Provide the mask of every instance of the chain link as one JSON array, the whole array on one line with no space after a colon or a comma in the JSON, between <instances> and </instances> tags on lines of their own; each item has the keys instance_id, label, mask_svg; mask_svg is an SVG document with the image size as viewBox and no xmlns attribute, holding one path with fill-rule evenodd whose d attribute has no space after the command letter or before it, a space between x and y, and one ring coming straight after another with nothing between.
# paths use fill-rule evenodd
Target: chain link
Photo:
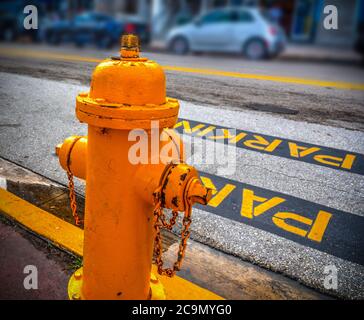
<instances>
[{"instance_id":1,"label":"chain link","mask_svg":"<svg viewBox=\"0 0 364 320\"><path fill-rule=\"evenodd\" d=\"M83 222L79 215L78 215L77 211L76 192L75 194L73 175L70 169L70 158L73 147L74 147L78 140L79 140L83 137L77 137L72 143L72 144L69 149L67 156L67 167L68 185L69 191L70 205L73 217L77 226L80 226Z\"/></svg>"},{"instance_id":2,"label":"chain link","mask_svg":"<svg viewBox=\"0 0 364 320\"><path fill-rule=\"evenodd\" d=\"M173 277L177 271L181 269L182 262L185 255L185 251L187 246L187 241L190 235L189 228L191 224L191 216L192 208L191 204L187 202L183 220L182 224L181 237L177 258L172 268L163 268L164 263L162 256L162 247L161 228L165 228L171 230L175 224L178 216L178 211L173 210L171 219L167 222L164 212L159 191L154 194L155 197L154 220L155 237L154 244L154 250L156 262L158 269L158 273L161 275L166 275L169 277Z\"/></svg>"}]
</instances>

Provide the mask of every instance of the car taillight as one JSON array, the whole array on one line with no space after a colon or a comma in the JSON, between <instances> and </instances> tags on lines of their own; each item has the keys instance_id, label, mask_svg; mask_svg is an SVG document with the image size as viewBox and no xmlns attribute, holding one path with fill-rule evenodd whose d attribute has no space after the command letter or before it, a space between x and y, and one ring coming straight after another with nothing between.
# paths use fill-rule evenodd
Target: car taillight
<instances>
[{"instance_id":1,"label":"car taillight","mask_svg":"<svg viewBox=\"0 0 364 320\"><path fill-rule=\"evenodd\" d=\"M270 26L269 29L269 33L273 36L277 35L278 33L278 31L276 27L274 26Z\"/></svg>"},{"instance_id":2,"label":"car taillight","mask_svg":"<svg viewBox=\"0 0 364 320\"><path fill-rule=\"evenodd\" d=\"M125 32L128 33L135 33L136 31L136 26L134 24L130 23L126 24L125 28Z\"/></svg>"}]
</instances>

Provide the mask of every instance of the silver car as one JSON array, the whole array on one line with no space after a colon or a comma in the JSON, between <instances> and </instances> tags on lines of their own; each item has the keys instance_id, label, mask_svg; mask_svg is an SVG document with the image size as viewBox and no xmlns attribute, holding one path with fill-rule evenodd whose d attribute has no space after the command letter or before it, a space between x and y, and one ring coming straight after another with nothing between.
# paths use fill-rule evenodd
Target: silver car
<instances>
[{"instance_id":1,"label":"silver car","mask_svg":"<svg viewBox=\"0 0 364 320\"><path fill-rule=\"evenodd\" d=\"M284 50L286 43L286 38L282 29L265 18L259 9L253 8L228 8L215 10L198 17L190 23L173 28L167 35L167 40L168 48L173 52L177 54L185 54L189 52L220 52L243 53L248 59L260 59L274 57Z\"/></svg>"}]
</instances>

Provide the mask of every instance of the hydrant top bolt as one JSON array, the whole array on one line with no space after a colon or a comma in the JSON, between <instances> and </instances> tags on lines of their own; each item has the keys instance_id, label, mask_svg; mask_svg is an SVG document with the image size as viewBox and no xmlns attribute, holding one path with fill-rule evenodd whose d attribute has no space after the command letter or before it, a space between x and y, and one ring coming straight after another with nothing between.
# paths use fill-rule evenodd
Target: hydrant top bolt
<instances>
[{"instance_id":1,"label":"hydrant top bolt","mask_svg":"<svg viewBox=\"0 0 364 320\"><path fill-rule=\"evenodd\" d=\"M121 49L120 53L122 58L124 59L133 58L139 58L140 46L140 44L138 36L131 34L127 34L129 35L123 35L121 38Z\"/></svg>"}]
</instances>

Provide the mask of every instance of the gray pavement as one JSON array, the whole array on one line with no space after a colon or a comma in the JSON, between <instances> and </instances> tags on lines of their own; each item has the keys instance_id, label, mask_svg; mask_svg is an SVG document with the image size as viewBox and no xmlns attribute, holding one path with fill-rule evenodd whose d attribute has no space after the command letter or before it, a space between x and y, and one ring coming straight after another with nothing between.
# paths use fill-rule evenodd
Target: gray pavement
<instances>
[{"instance_id":1,"label":"gray pavement","mask_svg":"<svg viewBox=\"0 0 364 320\"><path fill-rule=\"evenodd\" d=\"M54 155L54 146L68 136L74 134L86 134L86 126L79 123L74 114L74 102L77 93L89 89L84 86L69 84L64 82L44 80L24 76L0 73L0 94L1 99L0 120L0 156L15 162L47 177L66 184L66 176ZM194 209L193 215L192 238L206 244L271 270L282 273L307 285L336 296L350 298L364 298L364 267L291 240L246 224L221 217L204 210ZM231 175L224 174L227 178L283 193L346 212L360 217L364 216L363 203L364 180L362 175L337 171L327 168L250 151L238 149L237 154L237 171ZM198 120L281 137L357 152L364 153L364 133L331 126L287 119L281 115L268 114L244 109L235 110L228 105L212 106L202 105L182 101L180 116L184 118ZM324 268L329 265L335 265L338 270L339 286L337 290L328 290L324 288ZM216 173L216 165L197 165L198 169L211 173ZM84 192L84 184L78 181L76 186L80 192ZM340 95L341 90L331 90L333 94ZM314 88L316 94L320 95L322 90ZM344 95L351 96L352 91L345 91Z\"/></svg>"},{"instance_id":2,"label":"gray pavement","mask_svg":"<svg viewBox=\"0 0 364 320\"><path fill-rule=\"evenodd\" d=\"M275 60L262 60L260 61L248 60L238 55L221 55L216 54L196 55L191 54L183 56L162 52L145 51L142 47L142 55L158 62L159 64L167 66L182 66L192 68L203 68L234 72L239 72L252 74L271 75L308 78L331 81L345 81L363 83L364 70L358 64L354 62L350 64L301 63L293 61ZM95 58L96 59L104 59L108 57L118 55L118 48L114 48L109 50L102 50L90 48L77 48L71 45L54 46L44 45L22 44L10 44L0 43L0 51L14 48L22 50L37 51L74 56ZM295 47L292 51L300 51L299 47ZM81 69L83 64L79 62ZM44 60L48 60L45 56Z\"/></svg>"}]
</instances>

